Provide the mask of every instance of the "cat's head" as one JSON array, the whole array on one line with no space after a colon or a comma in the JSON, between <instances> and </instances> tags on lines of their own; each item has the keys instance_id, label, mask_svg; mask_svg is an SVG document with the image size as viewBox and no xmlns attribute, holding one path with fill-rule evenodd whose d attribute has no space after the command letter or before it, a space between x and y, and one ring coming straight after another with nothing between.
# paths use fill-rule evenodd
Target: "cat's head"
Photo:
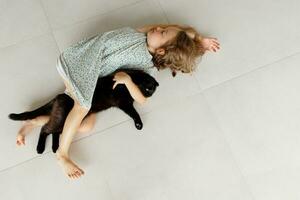
<instances>
[{"instance_id":1,"label":"cat's head","mask_svg":"<svg viewBox=\"0 0 300 200\"><path fill-rule=\"evenodd\" d=\"M149 97L152 96L159 84L152 76L143 71L139 69L128 69L124 70L121 71L123 71L129 75L134 83L138 86L142 93L145 97Z\"/></svg>"}]
</instances>

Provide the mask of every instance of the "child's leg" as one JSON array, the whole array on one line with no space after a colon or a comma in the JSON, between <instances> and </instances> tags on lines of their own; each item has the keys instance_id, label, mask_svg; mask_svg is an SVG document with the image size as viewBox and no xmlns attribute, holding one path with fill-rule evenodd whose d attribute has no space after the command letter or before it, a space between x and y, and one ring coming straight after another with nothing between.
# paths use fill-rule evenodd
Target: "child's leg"
<instances>
[{"instance_id":1,"label":"child's leg","mask_svg":"<svg viewBox=\"0 0 300 200\"><path fill-rule=\"evenodd\" d=\"M85 133L91 131L94 127L96 119L96 115L97 114L93 113L87 116L87 117L83 119L82 124L81 122L80 126L78 130L78 133Z\"/></svg>"},{"instance_id":2,"label":"child's leg","mask_svg":"<svg viewBox=\"0 0 300 200\"><path fill-rule=\"evenodd\" d=\"M30 131L32 131L32 129L38 126L41 126L48 122L49 118L49 116L40 116L38 117L30 120L26 120L23 124L17 135L17 142L16 142L18 146L25 145L25 136L29 134Z\"/></svg>"},{"instance_id":3,"label":"child's leg","mask_svg":"<svg viewBox=\"0 0 300 200\"><path fill-rule=\"evenodd\" d=\"M69 157L69 156L68 152L72 141L74 136L78 129L84 117L85 117L89 110L81 106L74 96L72 92L72 87L67 80L62 77L68 93L70 94L74 101L74 103L73 107L70 112L69 112L64 124L63 131L61 135L60 140L59 147L56 153L57 158L59 163L62 167L67 175L71 178L77 178L84 174L83 170L80 169Z\"/></svg>"},{"instance_id":4,"label":"child's leg","mask_svg":"<svg viewBox=\"0 0 300 200\"><path fill-rule=\"evenodd\" d=\"M25 145L25 136L27 136L35 127L42 126L48 122L50 117L48 116L40 116L30 120L26 120L19 131L17 135L17 142L16 142L18 146ZM91 114L85 118L83 120L77 132L80 133L85 133L91 131L95 125L96 115L94 112L93 114Z\"/></svg>"},{"instance_id":5,"label":"child's leg","mask_svg":"<svg viewBox=\"0 0 300 200\"><path fill-rule=\"evenodd\" d=\"M81 124L82 120L88 112L88 110L82 107L76 102L75 102L73 107L69 113L64 124L63 131L61 135L60 141L59 148L56 153L59 163L63 168L65 172L69 177L73 178L77 178L82 175L83 175L84 172L69 158L69 156L68 152L72 141L75 134L78 129L80 124Z\"/></svg>"}]
</instances>

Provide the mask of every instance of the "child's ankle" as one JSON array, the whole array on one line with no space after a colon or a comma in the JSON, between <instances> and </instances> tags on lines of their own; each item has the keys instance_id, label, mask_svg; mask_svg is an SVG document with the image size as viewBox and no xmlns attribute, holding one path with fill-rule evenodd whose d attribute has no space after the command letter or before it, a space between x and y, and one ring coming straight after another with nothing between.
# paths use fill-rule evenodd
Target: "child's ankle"
<instances>
[{"instance_id":1,"label":"child's ankle","mask_svg":"<svg viewBox=\"0 0 300 200\"><path fill-rule=\"evenodd\" d=\"M61 158L68 158L68 154L67 153L62 151L58 149L56 152L56 156L59 161Z\"/></svg>"}]
</instances>

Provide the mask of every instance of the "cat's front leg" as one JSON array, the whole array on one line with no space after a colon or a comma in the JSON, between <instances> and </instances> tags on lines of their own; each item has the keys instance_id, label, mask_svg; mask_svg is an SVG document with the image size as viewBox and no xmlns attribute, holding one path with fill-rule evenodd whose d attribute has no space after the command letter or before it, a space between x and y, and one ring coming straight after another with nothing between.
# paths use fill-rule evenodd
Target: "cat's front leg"
<instances>
[{"instance_id":1,"label":"cat's front leg","mask_svg":"<svg viewBox=\"0 0 300 200\"><path fill-rule=\"evenodd\" d=\"M134 105L122 105L118 107L125 112L127 114L133 119L135 123L135 127L139 130L141 130L143 126L142 120L141 120L140 116L133 106Z\"/></svg>"}]
</instances>

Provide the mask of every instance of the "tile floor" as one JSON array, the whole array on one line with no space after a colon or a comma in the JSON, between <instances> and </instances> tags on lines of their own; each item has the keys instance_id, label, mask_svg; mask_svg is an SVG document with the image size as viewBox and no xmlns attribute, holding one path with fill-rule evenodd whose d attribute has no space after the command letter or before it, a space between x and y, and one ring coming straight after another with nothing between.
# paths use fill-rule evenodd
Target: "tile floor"
<instances>
[{"instance_id":1,"label":"tile floor","mask_svg":"<svg viewBox=\"0 0 300 200\"><path fill-rule=\"evenodd\" d=\"M83 0L0 0L0 64L2 71L0 81L2 96L0 106L1 139L0 144L0 199L25 200L76 199L139 200L249 200L300 200L300 194L300 94L300 17L298 0L240 0L219 1L215 0ZM172 78L167 70L155 75L160 85L154 96L143 106L136 105L144 123L143 131L137 131L129 117L116 109L112 109L98 114L96 128L89 134L77 135L71 147L71 156L86 172L85 176L76 181L66 178L57 164L48 140L46 152L42 155L36 154L35 149L39 129L35 129L27 138L25 147L16 147L15 136L22 123L9 120L7 115L12 112L20 112L37 107L64 89L63 84L55 68L56 58L65 48L84 37L123 26L137 27L155 23L179 23L193 25L205 36L217 37L221 44L221 50L216 53L209 53L203 57L198 69L192 76L179 74L176 78Z\"/></svg>"}]
</instances>

